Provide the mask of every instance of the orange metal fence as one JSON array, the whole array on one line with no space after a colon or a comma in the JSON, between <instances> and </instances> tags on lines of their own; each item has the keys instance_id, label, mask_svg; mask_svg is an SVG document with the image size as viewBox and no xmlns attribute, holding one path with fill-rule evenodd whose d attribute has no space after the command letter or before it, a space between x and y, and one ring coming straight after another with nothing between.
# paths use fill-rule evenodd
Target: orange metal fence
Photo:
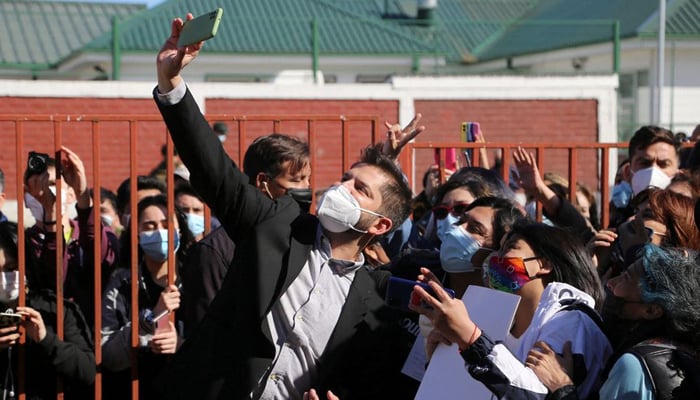
<instances>
[{"instance_id":1,"label":"orange metal fence","mask_svg":"<svg viewBox=\"0 0 700 400\"><path fill-rule=\"evenodd\" d=\"M59 160L61 146L65 145L76 151L86 165L89 187L98 188L102 186L103 177L107 172L102 167L103 156L120 151L125 160L124 175L130 177L130 215L137 215L137 176L144 174L139 172L139 163L144 156L138 149L152 141L163 140L168 144L166 154L173 154L173 147L160 116L106 115L54 115L48 116L0 115L0 141L5 150L2 167L6 173L6 189L17 202L17 218L19 227L25 226L24 213L24 173L28 151L35 150L47 152ZM235 161L241 162L248 142L262 134L284 132L303 136L313 150L319 148L319 127L324 130L323 136L339 138L328 156L338 166L333 173L336 180L351 164L353 151L379 139L379 119L373 116L353 116L291 115L282 117L258 116L209 115L207 119L227 122L234 126L235 147L228 152ZM100 234L96 234L94 242L94 299L95 305L93 337L97 374L95 382L95 398L102 398L102 369L101 332L102 276L100 255L102 246ZM138 265L137 252L131 252L129 263L131 274L131 319L133 327L139 327L138 288ZM57 310L55 323L58 337L64 339L63 268L56 268L56 280ZM132 399L138 399L138 329L131 329ZM167 164L168 210L169 218L174 217L173 170L173 158L166 157ZM24 346L19 345L18 395L20 399L26 398L24 368L26 363ZM18 237L19 250L18 259L20 276L26 277L25 232L19 228ZM169 229L168 282L174 282L173 229ZM60 199L66 188L61 175L61 164L56 163L56 198ZM64 261L63 240L57 240L55 265L62 266ZM103 144L111 134L123 135L120 143ZM25 279L21 279L19 305L25 305ZM40 132L40 137L28 145L26 139L29 131ZM137 245L137 231L132 229L128 244L134 249ZM317 178L320 174L312 175L313 187L330 184ZM320 162L317 151L311 151L311 164L316 167ZM100 190L93 190L93 204L101 205ZM57 238L63 237L63 226L57 223ZM56 220L61 221L62 207L56 207ZM61 379L58 378L59 398L63 397ZM64 132L71 129L72 137L67 139ZM209 210L206 210L206 220L209 227ZM27 340L24 335L21 344ZM125 126L128 134L124 135ZM14 152L6 151L13 148Z\"/></svg>"},{"instance_id":2,"label":"orange metal fence","mask_svg":"<svg viewBox=\"0 0 700 400\"><path fill-rule=\"evenodd\" d=\"M14 192L17 203L19 227L25 227L23 175L28 151L41 144L58 158L61 146L65 145L75 150L85 163L88 174L88 187L100 188L107 174L113 173L114 166L104 167L105 160L117 151L125 162L123 177L130 177L130 213L137 216L137 176L143 174L143 167L139 164L145 156L139 149L158 140L167 142L167 154L172 154L174 149L160 116L106 115L87 115L81 116L59 115L46 116L0 115L0 138L4 149L14 149L14 153L6 150L1 168L12 171L10 182L14 182ZM323 116L296 115L280 117L256 116L208 115L209 121L224 121L232 126L234 144L227 149L232 158L240 163L248 143L255 137L272 132L292 133L305 138L311 147L312 187L317 188L325 187L347 170L362 147L383 139L383 128L376 116ZM570 190L573 198L580 163L595 164L600 178L597 189L601 192L602 205L607 205L610 170L611 150L627 147L622 143L606 144L592 143L574 145L528 144L526 148L535 150L540 171L547 170L544 149L559 149L568 152ZM518 143L492 143L484 144L456 142L452 143L410 143L401 156L400 162L410 182L416 182L416 171L427 157L422 157L418 154L425 149L446 148L475 149L483 147L503 150L503 178L508 180L509 156ZM101 306L102 302L101 235L95 233L94 248L94 277L95 327L94 331L95 355L98 371L95 386L95 398L102 398L102 359L100 327L102 323ZM138 328L138 265L137 252L131 252L129 263L131 271L131 325ZM62 338L64 333L63 268L56 268L56 292L58 300L56 322L58 336ZM132 398L138 399L138 329L131 329ZM174 169L172 157L167 157L168 214L171 219L174 215L173 173ZM25 276L25 232L19 229L19 261L20 276ZM65 184L61 178L60 163L56 163L56 198L60 200ZM582 160L577 156L582 149L596 150L595 160ZM63 265L63 242L57 239L56 266ZM174 282L174 257L168 257L168 282ZM19 373L19 399L25 398L24 375ZM41 127L40 141L35 140L27 145L27 135L36 134L36 127ZM134 249L137 245L137 231L132 229L128 244ZM22 278L20 285L20 304L25 304L25 282ZM93 204L101 205L100 190L94 190ZM169 254L173 254L173 229L169 229ZM19 347L20 372L24 370L23 346ZM602 206L602 219L605 225L609 217L607 207ZM121 134L122 140L115 144L111 136ZM61 220L61 207L57 207L57 221ZM57 236L62 237L62 227L59 222ZM478 164L478 152L474 151L474 163ZM206 220L209 227L209 213L207 209ZM415 193L423 189L414 186Z\"/></svg>"},{"instance_id":3,"label":"orange metal fence","mask_svg":"<svg viewBox=\"0 0 700 400\"><path fill-rule=\"evenodd\" d=\"M611 170L611 161L617 161L616 150L627 149L628 143L584 143L568 144L526 143L512 143L504 142L482 143L449 142L451 143L412 143L407 146L406 152L410 152L410 160L417 160L417 155L421 150L436 149L440 150L440 159L444 168L445 149L452 148L464 150L473 149L472 165L480 165L479 149L500 150L503 155L501 159L500 173L504 181L508 183L512 154L515 149L520 146L535 154L536 160L540 173L547 171L550 166L544 156L545 150L557 150L566 152L569 187L569 198L574 200L576 193L576 186L579 174L579 169L584 165L595 170L596 180L596 186L593 190L600 193L601 226L607 226L609 221L609 210L607 206L610 198L611 176L611 171L616 171L617 165L612 165L613 170ZM416 178L415 161L407 164L404 170L408 177ZM580 151L594 151L594 157L589 156L584 159L579 158ZM414 191L418 190L414 186Z\"/></svg>"}]
</instances>

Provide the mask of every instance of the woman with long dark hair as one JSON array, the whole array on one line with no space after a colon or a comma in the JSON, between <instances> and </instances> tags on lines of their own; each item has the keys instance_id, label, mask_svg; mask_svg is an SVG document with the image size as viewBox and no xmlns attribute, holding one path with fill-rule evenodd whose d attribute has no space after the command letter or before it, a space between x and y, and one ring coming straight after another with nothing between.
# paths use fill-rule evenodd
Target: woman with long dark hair
<instances>
[{"instance_id":1,"label":"woman with long dark hair","mask_svg":"<svg viewBox=\"0 0 700 400\"><path fill-rule=\"evenodd\" d=\"M137 268L139 280L137 284L138 292L139 328L138 367L140 384L139 389L141 398L154 398L155 394L150 386L167 361L167 354L174 354L183 339L183 327L180 313L175 313L175 323L169 320L168 314L178 311L182 286L179 280L178 266L184 257L187 248L194 240L183 213L176 209L176 219L168 219L166 196L159 195L144 198L139 202L137 216L131 219L123 234L123 238L130 238L131 230L136 229L138 233L138 264L117 270L111 277L104 294L102 308L102 337L103 363L105 370L105 398L128 398L131 361L131 287L131 268ZM173 236L176 261L175 282L168 282L168 229L174 229ZM131 260L129 242L125 240L121 261L126 264Z\"/></svg>"},{"instance_id":2,"label":"woman with long dark hair","mask_svg":"<svg viewBox=\"0 0 700 400\"><path fill-rule=\"evenodd\" d=\"M580 394L585 398L599 387L599 375L611 351L610 345L599 325L599 318L595 310L596 304L602 302L602 289L590 257L580 241L565 230L539 223L516 223L507 235L499 253L490 259L486 276L491 287L519 295L521 300L515 315L514 323L504 343L495 343L472 321L462 300L450 298L427 269L423 269L421 279L428 282L436 293L435 298L417 285L413 290L425 303L410 306L416 311L429 317L435 328L428 338L428 354L439 343L457 343L468 370L474 378L482 382L499 398L546 398L547 388L524 363L528 352L537 341L546 341L559 353L568 341L572 343L576 361L573 367Z\"/></svg>"}]
</instances>

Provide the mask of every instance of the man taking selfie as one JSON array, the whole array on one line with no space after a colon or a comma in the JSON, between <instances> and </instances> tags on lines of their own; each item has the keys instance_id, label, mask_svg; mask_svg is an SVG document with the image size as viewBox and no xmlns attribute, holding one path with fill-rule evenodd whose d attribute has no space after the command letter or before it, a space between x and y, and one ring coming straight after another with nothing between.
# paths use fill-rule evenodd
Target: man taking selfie
<instances>
[{"instance_id":1,"label":"man taking selfie","mask_svg":"<svg viewBox=\"0 0 700 400\"><path fill-rule=\"evenodd\" d=\"M392 378L404 360L393 356L406 350L399 336L407 333L399 325L397 312L387 307L379 290L388 275L367 270L362 251L369 243L399 226L409 213L411 193L400 170L387 154L395 157L402 146L424 129L417 126L418 116L404 131L391 125L384 151L377 147L367 148L359 161L320 199L316 216L302 213L292 197L285 195L274 200L248 183L248 179L225 153L183 81L181 72L198 54L203 43L177 48L177 42L184 21L178 18L173 21L171 34L157 57L158 84L154 97L181 157L191 174L191 183L213 211L237 246L234 259L235 270L227 275L205 318L176 355L160 386L166 398L259 399L300 399L303 393L313 388L324 394L331 390L345 400L387 398L396 391Z\"/></svg>"}]
</instances>

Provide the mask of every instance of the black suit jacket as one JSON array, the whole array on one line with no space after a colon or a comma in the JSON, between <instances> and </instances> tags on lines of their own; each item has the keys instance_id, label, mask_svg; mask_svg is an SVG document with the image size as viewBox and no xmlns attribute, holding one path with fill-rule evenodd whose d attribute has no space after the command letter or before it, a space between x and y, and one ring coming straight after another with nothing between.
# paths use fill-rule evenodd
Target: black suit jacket
<instances>
[{"instance_id":1,"label":"black suit jacket","mask_svg":"<svg viewBox=\"0 0 700 400\"><path fill-rule=\"evenodd\" d=\"M233 262L237 267L225 277L221 290L210 306L209 312L175 356L158 386L164 389L164 396L170 399L247 399L271 364L275 351L265 317L267 313L304 267L315 240L318 222L315 216L300 213L299 207L289 195L273 201L253 186L227 155L188 91L186 95L177 105L165 106L156 100L180 156L189 170L192 185L217 216L237 247ZM338 321L319 363L319 380L312 386L323 391L331 389L345 400L395 397L394 379L402 380L399 371L414 337L400 326L403 315L385 305L382 294L387 275L383 272L370 272L362 267L357 271Z\"/></svg>"}]
</instances>

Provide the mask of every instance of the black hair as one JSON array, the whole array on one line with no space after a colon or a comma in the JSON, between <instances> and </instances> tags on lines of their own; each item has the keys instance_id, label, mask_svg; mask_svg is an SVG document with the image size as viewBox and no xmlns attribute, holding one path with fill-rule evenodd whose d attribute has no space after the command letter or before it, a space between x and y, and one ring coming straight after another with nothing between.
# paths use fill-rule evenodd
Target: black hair
<instances>
[{"instance_id":1,"label":"black hair","mask_svg":"<svg viewBox=\"0 0 700 400\"><path fill-rule=\"evenodd\" d=\"M120 215L128 211L126 208L130 201L130 178L126 178L119 186L117 190L117 208L116 210ZM159 190L162 194L166 194L166 184L162 181L154 177L139 175L137 178L137 191L152 189Z\"/></svg>"},{"instance_id":2,"label":"black hair","mask_svg":"<svg viewBox=\"0 0 700 400\"><path fill-rule=\"evenodd\" d=\"M0 249L3 249L8 254L12 256L17 260L18 252L18 236L17 231L18 227L17 223L8 221L0 222Z\"/></svg>"},{"instance_id":3,"label":"black hair","mask_svg":"<svg viewBox=\"0 0 700 400\"><path fill-rule=\"evenodd\" d=\"M480 167L463 167L456 172L442 185L437 189L436 196L436 204L439 204L447 193L458 188L463 188L469 191L475 198L486 197L497 197L510 199L514 199L514 195L511 189L506 185L502 179L496 172Z\"/></svg>"},{"instance_id":4,"label":"black hair","mask_svg":"<svg viewBox=\"0 0 700 400\"><path fill-rule=\"evenodd\" d=\"M497 247L505 235L516 223L528 221L527 218L516 204L509 200L491 196L478 198L466 208L465 213L477 207L486 207L494 209L493 224L493 228L492 241ZM461 219L456 223L461 225L465 222Z\"/></svg>"},{"instance_id":5,"label":"black hair","mask_svg":"<svg viewBox=\"0 0 700 400\"><path fill-rule=\"evenodd\" d=\"M382 198L382 203L377 212L389 218L392 222L392 227L389 233L399 228L404 221L408 218L410 212L412 193L400 168L392 159L382 154L380 146L368 146L362 150L360 160L352 166L363 164L370 165L378 168L383 171L388 178L388 182L380 187L380 191Z\"/></svg>"},{"instance_id":6,"label":"black hair","mask_svg":"<svg viewBox=\"0 0 700 400\"><path fill-rule=\"evenodd\" d=\"M590 254L578 238L564 229L535 222L523 221L515 224L507 237L516 236L527 242L537 256L547 261L552 271L544 279L548 282L560 282L569 284L588 294L593 298L598 309L603 305L603 293L601 284Z\"/></svg>"},{"instance_id":7,"label":"black hair","mask_svg":"<svg viewBox=\"0 0 700 400\"><path fill-rule=\"evenodd\" d=\"M100 191L100 198L102 202L108 201L116 212L118 211L117 202L117 198L114 192L101 186ZM89 196L94 199L94 188L89 188Z\"/></svg>"},{"instance_id":8,"label":"black hair","mask_svg":"<svg viewBox=\"0 0 700 400\"><path fill-rule=\"evenodd\" d=\"M679 145L675 140L673 132L665 128L649 125L647 126L643 126L635 132L629 142L628 153L628 157L631 161L635 152L639 149L645 149L651 145L660 142L669 144L675 149L676 155L678 155Z\"/></svg>"},{"instance_id":9,"label":"black hair","mask_svg":"<svg viewBox=\"0 0 700 400\"><path fill-rule=\"evenodd\" d=\"M185 183L184 182L182 183L176 187L174 194L174 199L176 199L181 195L189 195L198 199L201 201L203 201L201 197L195 190L189 182Z\"/></svg>"},{"instance_id":10,"label":"black hair","mask_svg":"<svg viewBox=\"0 0 700 400\"><path fill-rule=\"evenodd\" d=\"M146 208L152 206L160 207L167 211L167 197L162 195L144 197L138 204L137 211L137 215L132 217L122 233L120 241L121 245L120 260L124 268L129 268L131 261L131 232L132 226L137 226L133 229L138 229L139 220L141 215ZM175 213L178 223L180 231L180 245L176 253L178 262L181 263L186 257L189 247L195 242L194 236L189 229L185 215L178 207L174 207ZM138 245L138 259L140 263L143 256L142 251Z\"/></svg>"},{"instance_id":11,"label":"black hair","mask_svg":"<svg viewBox=\"0 0 700 400\"><path fill-rule=\"evenodd\" d=\"M294 173L299 171L305 166L309 164L310 152L308 144L296 137L288 135L275 133L257 138L252 142L246 151L243 162L243 171L249 178L249 183L254 184L257 176L261 172L266 174L273 178L281 174L285 163L289 162L289 172Z\"/></svg>"}]
</instances>

